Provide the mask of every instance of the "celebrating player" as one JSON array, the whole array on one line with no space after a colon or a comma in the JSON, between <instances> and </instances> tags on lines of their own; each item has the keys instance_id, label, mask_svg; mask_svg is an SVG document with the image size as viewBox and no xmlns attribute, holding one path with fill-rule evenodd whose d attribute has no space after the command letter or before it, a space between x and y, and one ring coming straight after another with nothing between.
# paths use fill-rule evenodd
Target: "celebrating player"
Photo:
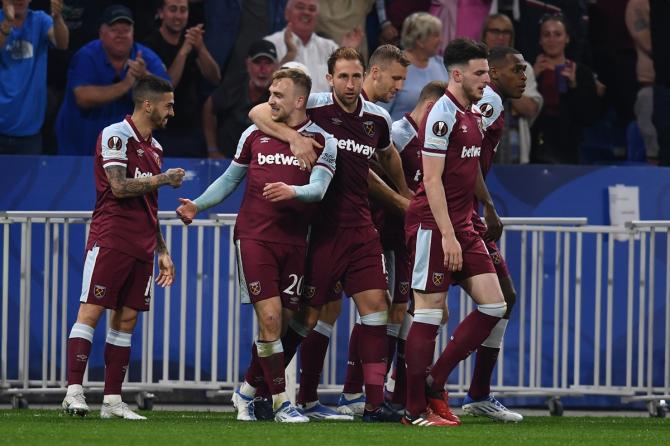
<instances>
[{"instance_id":1,"label":"celebrating player","mask_svg":"<svg viewBox=\"0 0 670 446\"><path fill-rule=\"evenodd\" d=\"M468 39L455 39L446 47L444 61L450 77L446 93L433 106L421 130L425 137L422 151L423 181L407 212L406 225L408 247L413 261L412 284L415 300L414 320L409 332L406 345L407 383L406 409L403 424L418 426L441 426L458 424L450 416L444 386L451 371L485 340L506 311L506 305L489 255L481 238L471 225L472 206L483 138L481 116L473 104L481 99L489 77L486 46ZM448 285L457 281L479 306L456 327L449 343L427 377L426 372L433 357L436 335L441 321ZM426 396L432 402L430 408Z\"/></svg>"},{"instance_id":2,"label":"celebrating player","mask_svg":"<svg viewBox=\"0 0 670 446\"><path fill-rule=\"evenodd\" d=\"M98 137L95 160L96 203L87 243L79 312L69 335L67 356L68 368L68 388L62 407L69 414L87 415L89 409L83 393L82 382L90 351L95 327L105 309L111 309L110 330L106 338L105 353L105 384L101 418L146 419L128 408L121 398L121 389L130 359L131 337L139 311L149 311L154 252L158 253L159 274L155 282L164 287L173 284L174 266L161 235L157 214L157 189L162 185L181 186L185 171L181 168L169 169L161 174L163 151L159 143L151 137L152 131L165 128L169 118L173 116L173 89L169 82L149 75L137 81L133 89L134 113L122 121L105 128Z\"/></svg>"},{"instance_id":3,"label":"celebrating player","mask_svg":"<svg viewBox=\"0 0 670 446\"><path fill-rule=\"evenodd\" d=\"M273 121L283 123L305 136L313 138L324 147L311 174L300 166L298 160L291 154L289 145L262 132L255 125L249 126L240 139L236 155L228 169L196 200L179 199L183 203L176 211L187 224L197 213L216 205L232 193L244 177L248 175L248 183L235 226L235 237L238 259L238 270L243 302L252 302L259 322L259 336L252 349L252 361L243 384L233 396L233 402L238 411L238 420L256 421L253 403L258 379L266 381L272 396L275 421L292 423L310 421L292 406L285 390L285 360L281 337L287 322L299 307L300 297L304 276L308 227L316 208L305 203L319 201L323 198L334 174L337 152L335 139L309 120L305 108L311 87L311 79L300 69L282 69L274 72L268 104Z\"/></svg>"},{"instance_id":4,"label":"celebrating player","mask_svg":"<svg viewBox=\"0 0 670 446\"><path fill-rule=\"evenodd\" d=\"M488 338L478 347L473 375L469 390L463 402L463 410L469 414L489 417L494 420L518 422L523 420L522 415L509 410L495 399L490 393L490 382L510 314L516 299L514 285L505 261L494 242L499 239L502 231L502 225L487 189L484 180L491 167L498 146L503 134L504 124L503 101L521 97L525 87L526 79L525 70L526 64L523 57L517 50L507 47L495 47L490 50L488 57L491 81L484 91L484 95L477 105L481 114L485 131L480 160L481 174L478 178L472 221L474 228L484 240L497 274L507 306L506 312L501 320L496 324ZM480 201L484 206L484 215L486 224L482 223L478 210Z\"/></svg>"},{"instance_id":5,"label":"celebrating player","mask_svg":"<svg viewBox=\"0 0 670 446\"><path fill-rule=\"evenodd\" d=\"M333 327L322 321L316 324L320 308L326 303L340 299L343 290L354 299L361 317L362 332L359 353L363 364L366 393L366 405L363 421L396 421L400 417L383 402L383 385L387 357L386 326L388 306L385 297L386 282L383 271L381 248L378 235L372 224L367 197L369 161L375 153L402 195L409 196L399 159L390 141L390 118L384 110L360 97L364 73L364 63L360 54L352 48L339 48L329 57L327 78L333 89L333 93L319 93L310 95L308 110L312 119L337 138L338 156L338 170L323 203L319 222L313 227L305 292L308 308L302 319L302 323L289 327L285 344L297 345L310 327L316 325L306 340L306 347L313 343L327 344ZM250 115L259 127L286 141L295 140L295 131L269 120L267 106L254 107ZM319 403L315 385L313 394L303 394L299 399L307 416L321 418L340 415ZM311 364L302 363L301 387L305 379L318 378L323 357L304 354L305 359L314 365L315 374L303 373Z\"/></svg>"}]
</instances>

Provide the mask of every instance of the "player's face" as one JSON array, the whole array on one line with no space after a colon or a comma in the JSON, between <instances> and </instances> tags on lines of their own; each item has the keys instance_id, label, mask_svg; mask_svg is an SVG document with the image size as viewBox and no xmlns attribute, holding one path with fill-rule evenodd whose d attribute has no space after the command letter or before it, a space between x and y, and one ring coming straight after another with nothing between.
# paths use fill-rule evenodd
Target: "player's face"
<instances>
[{"instance_id":1,"label":"player's face","mask_svg":"<svg viewBox=\"0 0 670 446\"><path fill-rule=\"evenodd\" d=\"M333 89L334 93L340 102L346 107L351 107L356 104L362 88L363 76L364 69L359 60L338 59L335 64L332 75L328 74L327 79Z\"/></svg>"},{"instance_id":2,"label":"player's face","mask_svg":"<svg viewBox=\"0 0 670 446\"><path fill-rule=\"evenodd\" d=\"M165 0L163 8L159 10L159 17L161 20L163 25L169 30L174 33L180 33L187 26L189 12L188 5L188 0Z\"/></svg>"},{"instance_id":3,"label":"player's face","mask_svg":"<svg viewBox=\"0 0 670 446\"><path fill-rule=\"evenodd\" d=\"M387 68L381 69L377 72L376 93L379 101L387 103L393 99L398 90L402 89L407 73L407 68L402 66L399 62L393 61Z\"/></svg>"},{"instance_id":4,"label":"player's face","mask_svg":"<svg viewBox=\"0 0 670 446\"><path fill-rule=\"evenodd\" d=\"M507 98L520 98L525 89L527 77L525 73L526 63L522 55L518 54L508 54L506 57L506 63L500 67L496 67L495 73L496 77L495 81L503 96Z\"/></svg>"},{"instance_id":5,"label":"player's face","mask_svg":"<svg viewBox=\"0 0 670 446\"><path fill-rule=\"evenodd\" d=\"M164 129L167 125L168 119L174 116L174 94L170 92L168 93L164 93L159 96L157 100L151 102L151 108L150 117L153 129Z\"/></svg>"},{"instance_id":6,"label":"player's face","mask_svg":"<svg viewBox=\"0 0 670 446\"><path fill-rule=\"evenodd\" d=\"M488 62L486 59L471 59L462 72L462 86L466 96L470 101L475 102L479 101L483 95L483 91L486 85L490 80Z\"/></svg>"},{"instance_id":7,"label":"player's face","mask_svg":"<svg viewBox=\"0 0 670 446\"><path fill-rule=\"evenodd\" d=\"M294 33L308 35L314 32L317 24L318 10L318 0L291 0L285 13L285 17L290 28Z\"/></svg>"},{"instance_id":8,"label":"player's face","mask_svg":"<svg viewBox=\"0 0 670 446\"><path fill-rule=\"evenodd\" d=\"M291 80L286 78L274 80L269 89L270 95L268 102L271 108L271 114L273 121L279 122L283 122L287 121L289 117L298 106L301 98L296 92L295 86ZM306 99L302 96L302 103Z\"/></svg>"},{"instance_id":9,"label":"player's face","mask_svg":"<svg viewBox=\"0 0 670 446\"><path fill-rule=\"evenodd\" d=\"M513 26L511 22L502 18L497 18L490 21L484 33L484 43L489 47L510 47L513 33Z\"/></svg>"},{"instance_id":10,"label":"player's face","mask_svg":"<svg viewBox=\"0 0 670 446\"><path fill-rule=\"evenodd\" d=\"M130 54L133 43L133 25L127 22L122 21L118 21L110 25L103 24L100 29L100 39L105 50L111 56L120 58L129 56Z\"/></svg>"},{"instance_id":11,"label":"player's face","mask_svg":"<svg viewBox=\"0 0 670 446\"><path fill-rule=\"evenodd\" d=\"M247 69L251 84L258 89L267 89L270 85L272 81L272 73L277 69L277 63L266 57L259 57L253 60L247 58Z\"/></svg>"},{"instance_id":12,"label":"player's face","mask_svg":"<svg viewBox=\"0 0 670 446\"><path fill-rule=\"evenodd\" d=\"M569 38L563 23L557 20L547 20L540 26L540 45L544 53L545 54L550 57L563 57L566 46L569 42Z\"/></svg>"}]
</instances>

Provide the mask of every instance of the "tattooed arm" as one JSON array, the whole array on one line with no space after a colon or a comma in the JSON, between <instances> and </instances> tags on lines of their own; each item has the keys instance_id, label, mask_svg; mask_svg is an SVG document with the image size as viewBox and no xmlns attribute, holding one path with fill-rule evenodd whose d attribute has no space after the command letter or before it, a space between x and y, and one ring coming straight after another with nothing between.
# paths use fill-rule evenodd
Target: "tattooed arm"
<instances>
[{"instance_id":1,"label":"tattooed arm","mask_svg":"<svg viewBox=\"0 0 670 446\"><path fill-rule=\"evenodd\" d=\"M126 168L118 166L105 167L105 172L107 176L113 195L117 198L137 197L153 191L162 186L168 184L175 188L181 186L185 172L182 168L175 168L169 169L165 172L154 176L139 178L126 178Z\"/></svg>"}]
</instances>

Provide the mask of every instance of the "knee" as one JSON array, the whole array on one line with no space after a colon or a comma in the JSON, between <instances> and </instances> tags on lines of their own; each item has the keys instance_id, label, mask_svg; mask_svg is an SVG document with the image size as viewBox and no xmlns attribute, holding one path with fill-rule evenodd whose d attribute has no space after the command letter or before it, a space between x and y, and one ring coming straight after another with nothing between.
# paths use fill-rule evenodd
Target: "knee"
<instances>
[{"instance_id":1,"label":"knee","mask_svg":"<svg viewBox=\"0 0 670 446\"><path fill-rule=\"evenodd\" d=\"M137 318L137 314L131 315L125 316L119 319L117 330L129 333L133 331L136 324Z\"/></svg>"},{"instance_id":2,"label":"knee","mask_svg":"<svg viewBox=\"0 0 670 446\"><path fill-rule=\"evenodd\" d=\"M281 314L273 312L267 312L259 315L259 324L261 333L272 336L272 339L267 339L265 335L262 340L273 340L279 337L279 334L281 330Z\"/></svg>"},{"instance_id":3,"label":"knee","mask_svg":"<svg viewBox=\"0 0 670 446\"><path fill-rule=\"evenodd\" d=\"M443 306L443 310L442 319L440 325L446 325L449 319L449 310L447 305L445 304L444 308Z\"/></svg>"},{"instance_id":4,"label":"knee","mask_svg":"<svg viewBox=\"0 0 670 446\"><path fill-rule=\"evenodd\" d=\"M311 307L307 307L307 309L301 313L299 320L302 324L307 330L312 330L316 325L319 319L319 311Z\"/></svg>"},{"instance_id":5,"label":"knee","mask_svg":"<svg viewBox=\"0 0 670 446\"><path fill-rule=\"evenodd\" d=\"M89 304L82 304L79 309L76 322L82 324L95 328L101 315L105 308L97 305Z\"/></svg>"}]
</instances>

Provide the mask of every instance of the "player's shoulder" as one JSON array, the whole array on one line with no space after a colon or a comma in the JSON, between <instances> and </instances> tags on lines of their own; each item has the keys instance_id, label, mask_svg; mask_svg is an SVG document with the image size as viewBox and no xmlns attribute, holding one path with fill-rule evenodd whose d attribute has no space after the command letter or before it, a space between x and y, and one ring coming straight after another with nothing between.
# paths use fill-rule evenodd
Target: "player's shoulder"
<instances>
[{"instance_id":1,"label":"player's shoulder","mask_svg":"<svg viewBox=\"0 0 670 446\"><path fill-rule=\"evenodd\" d=\"M321 135L324 139L332 138L333 136L332 134L328 132L312 121L309 121L301 130L304 132Z\"/></svg>"},{"instance_id":2,"label":"player's shoulder","mask_svg":"<svg viewBox=\"0 0 670 446\"><path fill-rule=\"evenodd\" d=\"M366 113L381 117L382 118L390 123L391 121L390 115L387 110L380 106L372 102L367 100L363 100L362 109L363 113Z\"/></svg>"},{"instance_id":3,"label":"player's shoulder","mask_svg":"<svg viewBox=\"0 0 670 446\"><path fill-rule=\"evenodd\" d=\"M445 94L438 99L433 106L430 111L428 117L428 121L442 120L446 120L455 121L459 111L459 107L452 99L452 98Z\"/></svg>"},{"instance_id":4,"label":"player's shoulder","mask_svg":"<svg viewBox=\"0 0 670 446\"><path fill-rule=\"evenodd\" d=\"M484 89L482 98L476 103L480 110L484 104L488 104L497 109L503 109L503 102L501 97L491 86L487 85Z\"/></svg>"},{"instance_id":5,"label":"player's shoulder","mask_svg":"<svg viewBox=\"0 0 670 446\"><path fill-rule=\"evenodd\" d=\"M102 141L103 143L113 137L117 137L121 139L125 143L129 139L135 137L135 134L131 126L124 120L110 125L106 127L102 130Z\"/></svg>"},{"instance_id":6,"label":"player's shoulder","mask_svg":"<svg viewBox=\"0 0 670 446\"><path fill-rule=\"evenodd\" d=\"M334 101L333 96L331 92L320 92L316 93L310 93L307 104L307 108L310 109L318 108L333 105Z\"/></svg>"},{"instance_id":7,"label":"player's shoulder","mask_svg":"<svg viewBox=\"0 0 670 446\"><path fill-rule=\"evenodd\" d=\"M482 98L473 107L474 112L481 114L485 124L485 127L487 127L497 120L502 114L504 107L501 96L491 87L487 85L484 90Z\"/></svg>"},{"instance_id":8,"label":"player's shoulder","mask_svg":"<svg viewBox=\"0 0 670 446\"><path fill-rule=\"evenodd\" d=\"M407 144L414 138L418 136L417 131L410 121L404 116L402 118L392 123L392 138L396 147L401 152Z\"/></svg>"}]
</instances>

